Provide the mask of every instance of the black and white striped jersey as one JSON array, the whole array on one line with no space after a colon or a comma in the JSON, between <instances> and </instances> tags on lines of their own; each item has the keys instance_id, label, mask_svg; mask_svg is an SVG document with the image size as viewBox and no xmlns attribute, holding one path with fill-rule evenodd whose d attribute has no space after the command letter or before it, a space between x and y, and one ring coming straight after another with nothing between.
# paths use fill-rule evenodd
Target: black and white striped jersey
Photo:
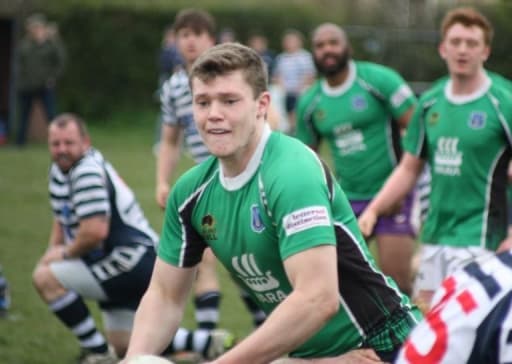
<instances>
[{"instance_id":1,"label":"black and white striped jersey","mask_svg":"<svg viewBox=\"0 0 512 364\"><path fill-rule=\"evenodd\" d=\"M171 126L176 126L184 129L185 139L185 143L187 151L196 163L200 163L210 155L197 130L195 124L193 117L192 104L192 95L189 84L189 79L187 73L183 70L178 70L162 85L161 100L161 114L162 122Z\"/></svg>"},{"instance_id":2,"label":"black and white striped jersey","mask_svg":"<svg viewBox=\"0 0 512 364\"><path fill-rule=\"evenodd\" d=\"M63 173L54 162L51 166L49 174L49 184L50 202L54 215L62 227L66 243L71 243L75 238L81 220L93 216L104 215L109 217L110 221L109 234L99 249L90 253L88 258L94 260L99 259L107 254L116 246L128 246L138 244L153 246L158 242L158 236L150 226L132 191L119 176L110 163L105 160L100 152L91 147L84 155L67 173Z\"/></svg>"},{"instance_id":3,"label":"black and white striped jersey","mask_svg":"<svg viewBox=\"0 0 512 364\"><path fill-rule=\"evenodd\" d=\"M468 264L445 280L433 299L433 307L422 322L414 329L402 349L396 364L432 363L447 364L512 364L512 251L507 251L494 256L486 257Z\"/></svg>"}]
</instances>

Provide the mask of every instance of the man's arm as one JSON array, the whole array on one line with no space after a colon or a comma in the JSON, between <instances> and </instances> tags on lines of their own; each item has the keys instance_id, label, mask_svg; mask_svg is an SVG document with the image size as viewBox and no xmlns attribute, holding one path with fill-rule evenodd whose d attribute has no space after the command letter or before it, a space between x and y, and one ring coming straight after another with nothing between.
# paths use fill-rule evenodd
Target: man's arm
<instances>
[{"instance_id":1,"label":"man's arm","mask_svg":"<svg viewBox=\"0 0 512 364\"><path fill-rule=\"evenodd\" d=\"M157 257L150 284L137 310L125 362L132 357L143 354L160 354L169 344L181 321L189 292L196 275L196 268L176 268Z\"/></svg>"},{"instance_id":2,"label":"man's arm","mask_svg":"<svg viewBox=\"0 0 512 364\"><path fill-rule=\"evenodd\" d=\"M268 363L295 349L323 327L328 320L336 313L339 307L339 297L335 246L321 245L293 255L285 260L284 266L293 288L291 294L283 301L277 307L260 327L239 344L212 363L219 364L250 363Z\"/></svg>"},{"instance_id":3,"label":"man's arm","mask_svg":"<svg viewBox=\"0 0 512 364\"><path fill-rule=\"evenodd\" d=\"M109 234L109 218L104 215L97 215L80 220L78 230L74 241L70 244L63 244L63 239L61 227L59 225L60 232L56 231L55 222L52 231L50 240L51 247L45 255L45 261L49 262L67 259L79 258L95 248L99 247ZM60 241L60 245L54 245L52 244Z\"/></svg>"},{"instance_id":4,"label":"man's arm","mask_svg":"<svg viewBox=\"0 0 512 364\"><path fill-rule=\"evenodd\" d=\"M161 137L157 161L156 180L156 200L159 206L164 210L169 192L169 181L173 172L176 168L180 154L180 148L183 132L182 128L178 126L171 126L166 124L162 124Z\"/></svg>"},{"instance_id":5,"label":"man's arm","mask_svg":"<svg viewBox=\"0 0 512 364\"><path fill-rule=\"evenodd\" d=\"M398 123L402 131L406 129L413 114L414 110L414 106L412 106L400 116L397 120Z\"/></svg>"},{"instance_id":6,"label":"man's arm","mask_svg":"<svg viewBox=\"0 0 512 364\"><path fill-rule=\"evenodd\" d=\"M62 258L62 249L64 245L64 235L62 229L62 227L56 218L54 218L52 224L47 250L41 258L40 262L45 264L49 263L54 260Z\"/></svg>"},{"instance_id":7,"label":"man's arm","mask_svg":"<svg viewBox=\"0 0 512 364\"><path fill-rule=\"evenodd\" d=\"M371 202L361 215L358 220L361 231L365 236L370 236L372 232L377 219L381 215L391 210L394 205L399 202L413 189L420 174L423 169L424 164L423 160L405 151L399 164L388 178L386 182L377 195Z\"/></svg>"},{"instance_id":8,"label":"man's arm","mask_svg":"<svg viewBox=\"0 0 512 364\"><path fill-rule=\"evenodd\" d=\"M62 227L56 218L54 218L52 224L49 240L49 248L58 247L56 246L63 245L64 243L64 237L62 229Z\"/></svg>"}]
</instances>

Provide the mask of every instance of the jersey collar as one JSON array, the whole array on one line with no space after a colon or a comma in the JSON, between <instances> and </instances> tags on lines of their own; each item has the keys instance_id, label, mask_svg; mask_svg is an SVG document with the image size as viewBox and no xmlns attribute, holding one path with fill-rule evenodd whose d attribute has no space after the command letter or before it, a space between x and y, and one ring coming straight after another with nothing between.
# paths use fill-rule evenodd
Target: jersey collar
<instances>
[{"instance_id":1,"label":"jersey collar","mask_svg":"<svg viewBox=\"0 0 512 364\"><path fill-rule=\"evenodd\" d=\"M265 123L261 138L255 151L248 164L246 168L243 172L238 175L234 177L225 177L220 164L219 171L219 178L221 184L226 190L231 191L237 190L243 187L254 175L259 166L264 150L266 144L271 134L271 130L268 124Z\"/></svg>"},{"instance_id":2,"label":"jersey collar","mask_svg":"<svg viewBox=\"0 0 512 364\"><path fill-rule=\"evenodd\" d=\"M468 103L478 99L484 95L488 91L491 86L491 80L486 74L483 84L476 90L472 93L467 95L453 95L453 84L451 79L447 82L444 91L446 99L450 102L458 105Z\"/></svg>"},{"instance_id":3,"label":"jersey collar","mask_svg":"<svg viewBox=\"0 0 512 364\"><path fill-rule=\"evenodd\" d=\"M350 88L351 88L356 78L356 67L355 62L351 60L348 64L348 77L341 85L334 87L329 86L326 80L322 78L321 83L322 91L328 96L335 97L339 96L343 94Z\"/></svg>"}]
</instances>

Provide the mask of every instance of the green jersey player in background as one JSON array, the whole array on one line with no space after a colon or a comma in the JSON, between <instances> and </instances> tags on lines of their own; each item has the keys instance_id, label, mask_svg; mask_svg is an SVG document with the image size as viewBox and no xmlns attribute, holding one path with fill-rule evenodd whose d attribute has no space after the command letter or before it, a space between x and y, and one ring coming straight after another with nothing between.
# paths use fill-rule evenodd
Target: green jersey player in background
<instances>
[{"instance_id":1,"label":"green jersey player in background","mask_svg":"<svg viewBox=\"0 0 512 364\"><path fill-rule=\"evenodd\" d=\"M443 279L460 265L479 256L507 248L511 244L507 239L507 169L511 154L512 99L503 82L498 82L487 74L483 66L489 55L493 32L491 24L483 15L471 8L456 8L446 14L441 27L442 40L439 49L440 55L447 65L450 77L444 81L436 83L432 89L423 94L407 131L404 142L405 153L400 163L377 196L358 220L363 233L369 233L372 229L376 218L412 189L425 163L430 166L432 176L429 209L423 228L421 239L423 244L419 271L417 279L418 300L428 307L434 291L439 287Z\"/></svg>"},{"instance_id":2,"label":"green jersey player in background","mask_svg":"<svg viewBox=\"0 0 512 364\"><path fill-rule=\"evenodd\" d=\"M314 61L321 78L303 94L299 102L297 114L297 128L296 137L317 151L322 139L327 142L334 164L335 174L357 217L363 211L382 186L399 161L401 154L400 129L406 127L412 113L416 100L412 91L400 75L387 67L372 63L351 60L351 47L345 32L339 26L329 23L323 23L314 30L312 40ZM379 265L384 273L390 275L405 293L411 294L411 260L414 250L414 231L411 220L412 204L412 193L393 212L380 218L374 231L377 243Z\"/></svg>"},{"instance_id":3,"label":"green jersey player in background","mask_svg":"<svg viewBox=\"0 0 512 364\"><path fill-rule=\"evenodd\" d=\"M158 353L172 335L182 318L188 292L204 249L210 247L220 261L269 316L265 322L245 339L213 363L269 363L289 353L291 363L304 359L337 358L337 362L348 363L355 359L362 363L391 362L418 318L418 312L391 279L378 270L357 227L357 221L343 192L329 171L312 151L299 141L279 133L272 133L265 119L270 101L263 62L256 52L245 46L228 43L211 48L198 58L190 73L193 96L194 118L201 136L213 157L190 170L178 180L169 197L159 250L152 280L138 310L127 358L144 353Z\"/></svg>"}]
</instances>

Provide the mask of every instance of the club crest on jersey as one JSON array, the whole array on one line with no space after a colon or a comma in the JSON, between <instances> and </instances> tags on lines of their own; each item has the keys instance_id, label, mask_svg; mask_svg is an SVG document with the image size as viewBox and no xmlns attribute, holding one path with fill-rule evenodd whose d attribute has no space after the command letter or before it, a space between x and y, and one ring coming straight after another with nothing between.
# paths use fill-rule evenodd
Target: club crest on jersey
<instances>
[{"instance_id":1,"label":"club crest on jersey","mask_svg":"<svg viewBox=\"0 0 512 364\"><path fill-rule=\"evenodd\" d=\"M216 223L215 219L211 214L207 214L202 218L201 223L201 232L203 236L206 240L217 240L216 231L216 226L215 228Z\"/></svg>"},{"instance_id":2,"label":"club crest on jersey","mask_svg":"<svg viewBox=\"0 0 512 364\"><path fill-rule=\"evenodd\" d=\"M355 95L351 100L352 108L357 111L361 111L366 109L368 106L366 99L363 95Z\"/></svg>"},{"instance_id":3,"label":"club crest on jersey","mask_svg":"<svg viewBox=\"0 0 512 364\"><path fill-rule=\"evenodd\" d=\"M261 216L260 210L258 206L258 205L255 204L251 206L251 227L253 231L257 233L261 233L265 228L265 226L263 223Z\"/></svg>"},{"instance_id":4,"label":"club crest on jersey","mask_svg":"<svg viewBox=\"0 0 512 364\"><path fill-rule=\"evenodd\" d=\"M317 109L314 113L314 120L318 122L320 122L324 120L325 118L325 112L323 110L319 109Z\"/></svg>"},{"instance_id":5,"label":"club crest on jersey","mask_svg":"<svg viewBox=\"0 0 512 364\"><path fill-rule=\"evenodd\" d=\"M438 112L434 112L430 114L427 121L429 123L427 124L434 125L438 123L440 116Z\"/></svg>"},{"instance_id":6,"label":"club crest on jersey","mask_svg":"<svg viewBox=\"0 0 512 364\"><path fill-rule=\"evenodd\" d=\"M486 113L484 112L474 111L476 112L471 112L468 122L468 126L473 129L480 129L484 127L485 126L486 118Z\"/></svg>"}]
</instances>

